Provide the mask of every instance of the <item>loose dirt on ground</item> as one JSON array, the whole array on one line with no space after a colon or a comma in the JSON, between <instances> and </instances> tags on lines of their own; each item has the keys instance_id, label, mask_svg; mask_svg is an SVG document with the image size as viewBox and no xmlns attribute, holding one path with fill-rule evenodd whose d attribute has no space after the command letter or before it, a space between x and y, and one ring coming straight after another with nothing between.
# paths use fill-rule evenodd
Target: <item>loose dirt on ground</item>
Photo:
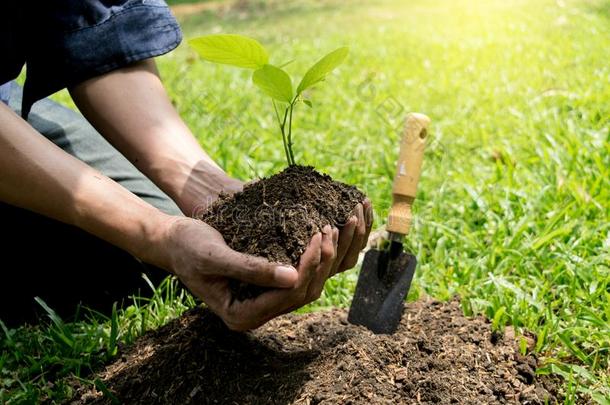
<instances>
[{"instance_id":1,"label":"loose dirt on ground","mask_svg":"<svg viewBox=\"0 0 610 405\"><path fill-rule=\"evenodd\" d=\"M362 327L347 324L345 310L283 316L252 332L238 333L229 331L218 318L206 309L196 308L169 324L144 336L97 376L121 403L138 404L440 404L543 404L546 398L552 404L559 399L558 382L535 376L537 360L533 355L522 356L518 352L513 334L492 333L489 322L481 317L465 318L456 300L448 303L421 301L409 304L397 333L391 336L372 334ZM91 404L112 403L101 392L80 386L74 404Z\"/></svg>"}]
</instances>

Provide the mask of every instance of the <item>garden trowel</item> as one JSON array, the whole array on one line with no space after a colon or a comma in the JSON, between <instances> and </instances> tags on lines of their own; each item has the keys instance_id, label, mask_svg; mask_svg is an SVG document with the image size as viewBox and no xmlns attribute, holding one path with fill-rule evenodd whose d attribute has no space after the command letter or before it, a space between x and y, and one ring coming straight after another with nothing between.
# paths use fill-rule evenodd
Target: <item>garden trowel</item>
<instances>
[{"instance_id":1,"label":"garden trowel","mask_svg":"<svg viewBox=\"0 0 610 405\"><path fill-rule=\"evenodd\" d=\"M410 113L407 118L400 146L400 150L393 185L393 201L386 226L387 236L377 248L371 248L365 255L348 318L349 323L363 325L375 333L392 334L397 328L403 312L404 302L409 290L416 266L416 259L414 255L403 251L403 239L408 233L412 219L411 208L415 198L422 165L428 126L431 120L426 116L418 113Z\"/></svg>"}]
</instances>

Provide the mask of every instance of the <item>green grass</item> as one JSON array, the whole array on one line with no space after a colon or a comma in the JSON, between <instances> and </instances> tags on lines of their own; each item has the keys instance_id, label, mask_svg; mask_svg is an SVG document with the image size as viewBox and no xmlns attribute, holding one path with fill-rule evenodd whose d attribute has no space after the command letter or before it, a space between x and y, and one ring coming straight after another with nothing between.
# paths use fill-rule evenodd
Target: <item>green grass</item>
<instances>
[{"instance_id":1,"label":"green grass","mask_svg":"<svg viewBox=\"0 0 610 405\"><path fill-rule=\"evenodd\" d=\"M212 0L169 0L165 2L170 5L189 4L195 3L208 2Z\"/></svg>"},{"instance_id":2,"label":"green grass","mask_svg":"<svg viewBox=\"0 0 610 405\"><path fill-rule=\"evenodd\" d=\"M132 304L122 309L114 308L110 317L83 309L83 316L73 322L66 323L41 301L39 303L49 316L49 324L32 327L25 327L9 330L0 320L0 333L2 333L0 361L0 403L34 404L42 402L58 403L72 396L72 389L66 380L72 376L87 377L90 372L115 356L120 345L127 345L148 330L156 328L179 316L187 309L195 305L194 298L183 290L178 288L175 280L169 278L154 289L154 294L149 298L134 298ZM85 384L98 384L102 381L90 381L85 378L79 378Z\"/></svg>"},{"instance_id":3,"label":"green grass","mask_svg":"<svg viewBox=\"0 0 610 405\"><path fill-rule=\"evenodd\" d=\"M537 333L536 348L546 363L540 372L561 374L566 380L566 404L587 393L599 404L610 404L610 63L610 1L528 0L451 1L429 0L314 1L296 0L289 2L274 1L217 15L210 10L182 19L186 38L209 32L236 32L259 38L279 63L296 53L299 57L286 68L299 77L310 60L344 44L352 48L347 63L314 94L314 110L302 108L295 116L295 150L297 162L311 164L339 179L360 186L374 201L377 225L381 225L389 208L392 175L401 124L407 110L427 113L433 121L415 212L417 216L408 244L420 260L410 299L427 294L444 300L459 293L466 314L486 314L499 329L508 324ZM200 62L186 45L159 60L160 69L175 104L204 146L230 174L245 179L272 174L284 166L283 152L270 105L248 81L247 73ZM29 394L57 398L67 395L62 377L79 371L81 375L110 356L112 321L96 317L90 321L5 332L0 359L0 401L18 402ZM143 330L161 324L187 307L190 301L159 297L151 305L116 313L117 341L129 342ZM303 311L349 304L357 273L352 271L328 283L323 298ZM155 319L137 327L128 328L143 311ZM76 346L65 346L60 331L68 327ZM87 353L73 363L74 353Z\"/></svg>"}]
</instances>

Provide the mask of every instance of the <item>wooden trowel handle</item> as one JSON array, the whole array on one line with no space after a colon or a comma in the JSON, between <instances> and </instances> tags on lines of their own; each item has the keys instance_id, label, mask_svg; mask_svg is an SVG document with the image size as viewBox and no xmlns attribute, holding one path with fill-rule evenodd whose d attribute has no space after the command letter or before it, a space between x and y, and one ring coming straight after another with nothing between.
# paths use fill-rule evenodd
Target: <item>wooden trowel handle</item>
<instances>
[{"instance_id":1,"label":"wooden trowel handle","mask_svg":"<svg viewBox=\"0 0 610 405\"><path fill-rule=\"evenodd\" d=\"M419 113L410 113L407 117L405 126L400 146L400 150L393 185L393 201L386 228L387 232L403 235L407 234L411 225L412 217L411 207L416 196L416 191L420 176L428 128L430 120L427 116Z\"/></svg>"}]
</instances>

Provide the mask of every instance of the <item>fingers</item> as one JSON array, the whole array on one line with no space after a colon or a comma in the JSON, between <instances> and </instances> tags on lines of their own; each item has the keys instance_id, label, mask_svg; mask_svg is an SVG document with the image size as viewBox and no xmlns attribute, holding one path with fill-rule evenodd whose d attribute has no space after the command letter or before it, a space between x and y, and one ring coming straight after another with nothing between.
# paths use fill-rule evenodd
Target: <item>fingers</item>
<instances>
[{"instance_id":1,"label":"fingers","mask_svg":"<svg viewBox=\"0 0 610 405\"><path fill-rule=\"evenodd\" d=\"M267 291L256 298L244 301L235 301L227 302L223 318L229 328L240 331L256 328L278 315L292 311L319 298L323 290L325 281L334 274L348 269L356 265L359 253L366 244L373 222L373 215L371 203L368 199L357 205L352 216L340 231L329 226L325 227L322 232L313 236L307 249L301 257L297 271L290 267L283 276L284 270L278 270L278 266L261 259L231 251L231 264L225 275L250 283L269 286L285 286L285 289Z\"/></svg>"},{"instance_id":2,"label":"fingers","mask_svg":"<svg viewBox=\"0 0 610 405\"><path fill-rule=\"evenodd\" d=\"M271 319L285 312L287 303L286 301L289 294L288 290L268 290L255 298L243 301L232 301L226 308L221 317L229 329L236 331L244 331L254 329L262 325Z\"/></svg>"},{"instance_id":3,"label":"fingers","mask_svg":"<svg viewBox=\"0 0 610 405\"><path fill-rule=\"evenodd\" d=\"M354 232L351 244L339 268L339 272L352 268L357 264L359 254L362 248L363 243L365 243L366 227L364 216L363 204L358 204L355 209L357 220L356 228Z\"/></svg>"},{"instance_id":4,"label":"fingers","mask_svg":"<svg viewBox=\"0 0 610 405\"><path fill-rule=\"evenodd\" d=\"M240 253L230 249L218 231L203 222L191 219L176 221L173 230L174 234L175 251L169 267L182 279L195 279L205 276L218 276L232 278L248 283L263 286L282 288L292 288L299 277L295 268L277 263L272 263L263 258Z\"/></svg>"},{"instance_id":5,"label":"fingers","mask_svg":"<svg viewBox=\"0 0 610 405\"><path fill-rule=\"evenodd\" d=\"M372 205L371 201L367 197L363 203L366 233L364 239L363 246L362 244L361 249L363 249L367 246L369 236L371 232L374 220Z\"/></svg>"},{"instance_id":6,"label":"fingers","mask_svg":"<svg viewBox=\"0 0 610 405\"><path fill-rule=\"evenodd\" d=\"M267 291L253 299L242 301L228 301L221 317L230 329L240 331L256 328L271 319L293 308L297 308L307 303L309 286L317 275L317 271L322 261L322 247L323 237L322 233L316 233L312 238L306 250L301 257L298 268L298 279L293 288Z\"/></svg>"},{"instance_id":7,"label":"fingers","mask_svg":"<svg viewBox=\"0 0 610 405\"><path fill-rule=\"evenodd\" d=\"M308 287L306 299L306 303L312 302L316 300L320 297L324 287L325 282L329 278L331 270L336 258L337 253L336 253L338 241L338 229L334 228L327 224L322 231L321 252L321 258L320 263L316 269L315 274Z\"/></svg>"},{"instance_id":8,"label":"fingers","mask_svg":"<svg viewBox=\"0 0 610 405\"><path fill-rule=\"evenodd\" d=\"M338 272L341 272L354 267L357 263L359 254L366 242L367 229L364 214L363 204L358 204L355 211L356 211L357 222L351 243L342 263L339 265Z\"/></svg>"},{"instance_id":9,"label":"fingers","mask_svg":"<svg viewBox=\"0 0 610 405\"><path fill-rule=\"evenodd\" d=\"M337 273L349 249L352 242L353 238L357 225L357 216L351 216L341 230L339 234L338 244L337 249L337 256L335 262L331 271L331 276Z\"/></svg>"},{"instance_id":10,"label":"fingers","mask_svg":"<svg viewBox=\"0 0 610 405\"><path fill-rule=\"evenodd\" d=\"M210 252L210 259L212 260L217 257L219 261L216 266L212 267L220 271L223 276L239 280L251 284L261 286L281 288L289 288L294 287L299 278L297 271L294 267L270 262L263 258L240 253L233 250L227 246L220 252L216 253Z\"/></svg>"},{"instance_id":11,"label":"fingers","mask_svg":"<svg viewBox=\"0 0 610 405\"><path fill-rule=\"evenodd\" d=\"M306 290L311 281L315 276L317 267L320 263L322 254L321 252L323 236L322 233L318 232L312 238L308 246L300 259L298 267L298 273L299 279L295 285L295 289L300 290Z\"/></svg>"},{"instance_id":12,"label":"fingers","mask_svg":"<svg viewBox=\"0 0 610 405\"><path fill-rule=\"evenodd\" d=\"M358 256L362 250L362 246L366 244L367 230L367 224L364 218L364 211L363 204L357 204L355 211L356 222L353 229L349 229L349 234L345 235L346 239L351 234L351 239L345 255L337 268L337 273L350 269L358 263ZM343 243L348 243L347 240Z\"/></svg>"}]
</instances>

